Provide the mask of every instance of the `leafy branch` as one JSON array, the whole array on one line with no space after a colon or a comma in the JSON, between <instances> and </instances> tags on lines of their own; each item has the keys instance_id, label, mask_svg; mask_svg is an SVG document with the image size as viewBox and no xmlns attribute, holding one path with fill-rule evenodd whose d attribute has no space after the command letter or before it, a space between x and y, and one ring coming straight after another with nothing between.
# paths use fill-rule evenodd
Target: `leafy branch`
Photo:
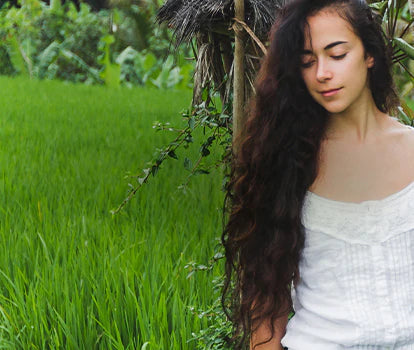
<instances>
[{"instance_id":1,"label":"leafy branch","mask_svg":"<svg viewBox=\"0 0 414 350\"><path fill-rule=\"evenodd\" d=\"M227 151L230 147L232 138L230 124L231 115L224 113L230 107L224 106L223 112L219 112L211 96L216 92L207 90L204 96L204 101L199 105L185 111L182 115L187 124L183 129L173 127L168 123L155 122L153 128L159 131L166 131L178 133L176 137L161 149L157 149L157 153L153 160L147 163L147 166L137 175L127 177L135 179L137 183L135 185L128 183L130 189L127 196L117 208L110 211L114 215L119 213L125 206L137 193L144 184L148 183L151 176L155 177L162 165L167 159L173 159L178 160L177 152L181 147L188 148L194 141L193 135L196 130L201 129L206 137L199 150L200 155L194 165L192 161L186 157L183 164L184 168L190 172L185 181L179 187L179 189L185 189L193 176L203 174L210 174L209 169L213 167L217 168L223 164L227 158ZM222 159L208 167L203 166L203 160L211 154L211 149L214 144L218 144L225 149Z\"/></svg>"}]
</instances>

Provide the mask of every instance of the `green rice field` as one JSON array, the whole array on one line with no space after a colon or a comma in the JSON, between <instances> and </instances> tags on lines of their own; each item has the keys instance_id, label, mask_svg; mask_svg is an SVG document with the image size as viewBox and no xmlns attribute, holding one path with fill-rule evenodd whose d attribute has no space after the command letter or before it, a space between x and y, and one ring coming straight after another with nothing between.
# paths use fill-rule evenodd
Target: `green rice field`
<instances>
[{"instance_id":1,"label":"green rice field","mask_svg":"<svg viewBox=\"0 0 414 350\"><path fill-rule=\"evenodd\" d=\"M195 349L191 334L207 326L205 318L201 318L189 308L204 309L215 297L212 292L213 273L206 272L196 273L190 279L185 265L192 261L205 264L213 255L221 232L222 180L220 174L193 177L186 194L176 189L186 177L182 156L165 164L157 176L146 185L119 215L113 217L110 213L126 196L130 179L123 178L127 172L136 173L152 158L155 148L166 144L173 134L155 132L151 126L155 120L181 125L181 111L189 105L192 93L141 89L110 89L100 86L73 85L52 81L33 81L1 77L0 113L0 349ZM189 156L196 158L200 141L196 139Z\"/></svg>"}]
</instances>

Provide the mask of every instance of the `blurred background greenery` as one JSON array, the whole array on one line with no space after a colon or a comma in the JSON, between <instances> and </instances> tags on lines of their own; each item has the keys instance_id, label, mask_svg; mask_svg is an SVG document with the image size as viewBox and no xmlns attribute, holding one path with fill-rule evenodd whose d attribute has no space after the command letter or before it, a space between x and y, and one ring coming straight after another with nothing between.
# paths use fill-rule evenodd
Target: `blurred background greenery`
<instances>
[{"instance_id":1,"label":"blurred background greenery","mask_svg":"<svg viewBox=\"0 0 414 350\"><path fill-rule=\"evenodd\" d=\"M104 83L111 86L125 85L130 86L144 86L162 88L190 89L194 65L187 46L183 45L172 55L170 51L171 32L164 26L158 26L155 20L156 13L160 5L157 0L120 0L76 2L53 0L49 3L38 0L22 0L18 4L11 2L3 2L0 11L0 75L13 75L20 74L39 79L58 79L89 84Z\"/></svg>"}]
</instances>

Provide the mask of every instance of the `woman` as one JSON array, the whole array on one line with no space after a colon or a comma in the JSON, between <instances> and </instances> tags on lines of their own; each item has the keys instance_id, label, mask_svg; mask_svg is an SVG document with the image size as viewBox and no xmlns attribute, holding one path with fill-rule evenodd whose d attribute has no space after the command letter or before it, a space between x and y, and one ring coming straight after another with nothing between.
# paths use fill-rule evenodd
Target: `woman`
<instances>
[{"instance_id":1,"label":"woman","mask_svg":"<svg viewBox=\"0 0 414 350\"><path fill-rule=\"evenodd\" d=\"M364 0L292 0L281 10L271 33L269 50L257 78L256 93L244 133L240 135L227 193L227 206L231 211L222 237L226 253L226 281L223 293L223 302L234 323L236 348L266 349L313 350L366 349L414 349L414 130L392 117L398 102L393 86L389 55L381 33L380 23ZM295 313L288 323L288 316L293 309Z\"/></svg>"}]
</instances>

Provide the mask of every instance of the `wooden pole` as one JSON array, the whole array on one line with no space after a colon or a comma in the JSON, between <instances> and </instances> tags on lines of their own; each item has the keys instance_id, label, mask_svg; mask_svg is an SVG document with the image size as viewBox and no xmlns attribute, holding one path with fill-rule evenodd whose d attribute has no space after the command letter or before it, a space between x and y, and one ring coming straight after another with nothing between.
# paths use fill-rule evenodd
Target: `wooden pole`
<instances>
[{"instance_id":1,"label":"wooden pole","mask_svg":"<svg viewBox=\"0 0 414 350\"><path fill-rule=\"evenodd\" d=\"M235 22L233 26L235 33L235 42L234 65L234 76L233 99L233 141L240 131L242 130L244 122L244 111L245 99L244 92L245 88L244 73L244 60L245 54L243 38L243 28L239 23ZM235 12L235 18L240 21L244 22L245 16L244 0L234 0Z\"/></svg>"}]
</instances>

